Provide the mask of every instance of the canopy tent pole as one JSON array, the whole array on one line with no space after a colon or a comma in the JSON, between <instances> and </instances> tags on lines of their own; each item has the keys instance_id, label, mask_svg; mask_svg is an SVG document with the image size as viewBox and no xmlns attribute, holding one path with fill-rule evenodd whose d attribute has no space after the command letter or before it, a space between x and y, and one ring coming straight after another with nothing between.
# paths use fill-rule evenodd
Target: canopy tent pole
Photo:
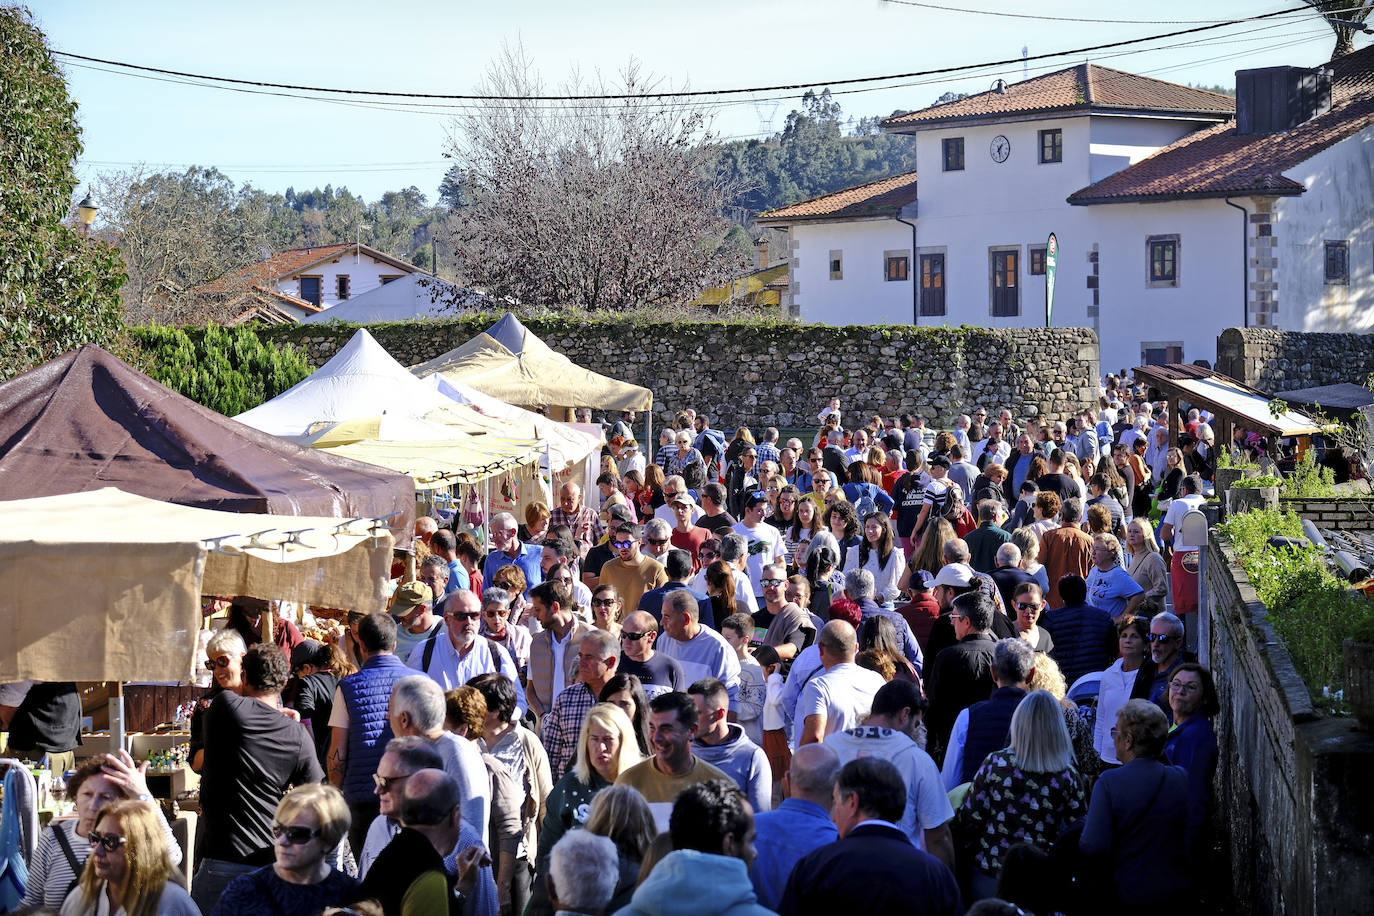
<instances>
[{"instance_id":1,"label":"canopy tent pole","mask_svg":"<svg viewBox=\"0 0 1374 916\"><path fill-rule=\"evenodd\" d=\"M652 435L652 410L646 411L646 435L644 453L648 461L654 461L654 445Z\"/></svg>"},{"instance_id":2,"label":"canopy tent pole","mask_svg":"<svg viewBox=\"0 0 1374 916\"><path fill-rule=\"evenodd\" d=\"M107 706L111 747L111 751L116 752L125 747L125 726L123 681L115 681L113 692L109 697Z\"/></svg>"}]
</instances>

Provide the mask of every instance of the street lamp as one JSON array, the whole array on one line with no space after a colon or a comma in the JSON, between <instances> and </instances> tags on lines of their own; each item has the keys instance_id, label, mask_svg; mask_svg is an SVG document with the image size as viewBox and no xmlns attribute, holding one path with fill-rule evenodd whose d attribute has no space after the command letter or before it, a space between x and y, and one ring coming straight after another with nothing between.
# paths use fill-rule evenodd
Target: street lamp
<instances>
[{"instance_id":1,"label":"street lamp","mask_svg":"<svg viewBox=\"0 0 1374 916\"><path fill-rule=\"evenodd\" d=\"M86 196L81 200L77 206L77 210L78 218L83 227L83 234L88 236L90 227L94 220L98 208L92 199L88 189Z\"/></svg>"}]
</instances>

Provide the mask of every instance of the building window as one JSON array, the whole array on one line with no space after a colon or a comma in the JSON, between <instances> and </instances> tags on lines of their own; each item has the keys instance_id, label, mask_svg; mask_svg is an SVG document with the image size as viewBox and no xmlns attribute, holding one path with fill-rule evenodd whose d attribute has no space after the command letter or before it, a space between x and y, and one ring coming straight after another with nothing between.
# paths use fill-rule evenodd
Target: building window
<instances>
[{"instance_id":1,"label":"building window","mask_svg":"<svg viewBox=\"0 0 1374 916\"><path fill-rule=\"evenodd\" d=\"M350 293L350 284L348 275L340 275L336 277L336 296L339 301L348 300Z\"/></svg>"},{"instance_id":2,"label":"building window","mask_svg":"<svg viewBox=\"0 0 1374 916\"><path fill-rule=\"evenodd\" d=\"M831 250L829 253L829 273L831 281L842 280L843 277L842 250Z\"/></svg>"},{"instance_id":3,"label":"building window","mask_svg":"<svg viewBox=\"0 0 1374 916\"><path fill-rule=\"evenodd\" d=\"M1183 341L1160 342L1156 341L1148 341L1141 344L1141 360L1143 365L1154 365L1177 364L1183 362Z\"/></svg>"},{"instance_id":4,"label":"building window","mask_svg":"<svg viewBox=\"0 0 1374 916\"><path fill-rule=\"evenodd\" d=\"M921 316L936 317L946 315L945 292L945 255L941 253L920 254L920 265L921 275L920 279L919 310Z\"/></svg>"},{"instance_id":5,"label":"building window","mask_svg":"<svg viewBox=\"0 0 1374 916\"><path fill-rule=\"evenodd\" d=\"M1063 144L1062 129L1039 130L1039 162L1043 164L1062 162L1063 150Z\"/></svg>"},{"instance_id":6,"label":"building window","mask_svg":"<svg viewBox=\"0 0 1374 916\"><path fill-rule=\"evenodd\" d=\"M1029 274L1035 276L1042 276L1046 274L1046 256L1047 246L1043 245L1038 245L1029 247L1028 258L1028 262Z\"/></svg>"},{"instance_id":7,"label":"building window","mask_svg":"<svg viewBox=\"0 0 1374 916\"><path fill-rule=\"evenodd\" d=\"M1161 235L1147 237L1148 272L1147 288L1170 288L1179 286L1179 262L1180 244L1178 235Z\"/></svg>"},{"instance_id":8,"label":"building window","mask_svg":"<svg viewBox=\"0 0 1374 916\"><path fill-rule=\"evenodd\" d=\"M1349 241L1325 241L1325 263L1324 276L1326 285L1349 285Z\"/></svg>"},{"instance_id":9,"label":"building window","mask_svg":"<svg viewBox=\"0 0 1374 916\"><path fill-rule=\"evenodd\" d=\"M994 249L990 251L991 273L990 277L991 297L991 316L996 317L1016 317L1020 315L1018 274L1019 266L1019 247L1008 249Z\"/></svg>"},{"instance_id":10,"label":"building window","mask_svg":"<svg viewBox=\"0 0 1374 916\"><path fill-rule=\"evenodd\" d=\"M909 277L909 255L905 252L896 253L891 252L885 253L884 264L884 281L907 281Z\"/></svg>"},{"instance_id":11,"label":"building window","mask_svg":"<svg viewBox=\"0 0 1374 916\"><path fill-rule=\"evenodd\" d=\"M318 306L321 304L321 277L299 277L300 299L313 303Z\"/></svg>"},{"instance_id":12,"label":"building window","mask_svg":"<svg viewBox=\"0 0 1374 916\"><path fill-rule=\"evenodd\" d=\"M951 171L964 170L965 166L964 143L964 138L960 137L947 138L942 141L943 155L943 171Z\"/></svg>"},{"instance_id":13,"label":"building window","mask_svg":"<svg viewBox=\"0 0 1374 916\"><path fill-rule=\"evenodd\" d=\"M396 280L401 279L401 275L384 275L379 277L380 284L385 285Z\"/></svg>"}]
</instances>

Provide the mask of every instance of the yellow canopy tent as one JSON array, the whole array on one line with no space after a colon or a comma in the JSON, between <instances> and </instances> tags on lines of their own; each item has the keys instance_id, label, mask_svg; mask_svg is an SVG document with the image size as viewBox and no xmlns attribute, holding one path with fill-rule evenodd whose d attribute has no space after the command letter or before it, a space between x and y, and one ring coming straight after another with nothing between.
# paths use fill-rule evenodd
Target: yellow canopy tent
<instances>
[{"instance_id":1,"label":"yellow canopy tent","mask_svg":"<svg viewBox=\"0 0 1374 916\"><path fill-rule=\"evenodd\" d=\"M570 419L572 407L586 407L605 410L629 410L646 411L652 409L653 397L649 389L605 376L575 364L567 357L553 350L523 326L513 314L508 313L490 329L462 345L410 370L422 378L438 373L471 386L481 392L513 405L547 410L557 419Z\"/></svg>"}]
</instances>

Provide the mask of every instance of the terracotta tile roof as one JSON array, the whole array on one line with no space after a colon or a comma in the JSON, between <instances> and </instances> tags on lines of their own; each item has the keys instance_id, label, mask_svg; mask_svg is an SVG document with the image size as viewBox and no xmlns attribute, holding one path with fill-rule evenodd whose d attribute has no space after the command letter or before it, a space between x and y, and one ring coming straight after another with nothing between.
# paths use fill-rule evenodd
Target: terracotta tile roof
<instances>
[{"instance_id":1,"label":"terracotta tile roof","mask_svg":"<svg viewBox=\"0 0 1374 916\"><path fill-rule=\"evenodd\" d=\"M992 119L1006 115L1100 109L1194 113L1206 117L1228 117L1234 110L1234 100L1228 96L1092 64L1080 65L1005 86L1003 92L990 90L956 101L889 118L882 123L883 128L899 130L907 126L919 126L955 120Z\"/></svg>"},{"instance_id":2,"label":"terracotta tile roof","mask_svg":"<svg viewBox=\"0 0 1374 916\"><path fill-rule=\"evenodd\" d=\"M913 171L829 194L760 214L755 220L760 223L773 222L778 223L812 219L848 219L879 216L896 216L902 207L917 200L917 173Z\"/></svg>"},{"instance_id":3,"label":"terracotta tile roof","mask_svg":"<svg viewBox=\"0 0 1374 916\"><path fill-rule=\"evenodd\" d=\"M198 287L194 291L200 293L220 293L229 292L244 284L255 285L269 284L320 261L337 256L351 249L354 245L346 244L287 250L245 267L230 271L218 278Z\"/></svg>"},{"instance_id":4,"label":"terracotta tile roof","mask_svg":"<svg viewBox=\"0 0 1374 916\"><path fill-rule=\"evenodd\" d=\"M1222 197L1233 194L1258 193L1280 195L1302 194L1304 187L1282 173L1374 123L1374 45L1333 62L1333 109L1288 131L1271 134L1242 136L1236 133L1236 121L1229 121L1187 136L1147 158L1069 196L1069 203L1079 205L1158 199Z\"/></svg>"}]
</instances>

